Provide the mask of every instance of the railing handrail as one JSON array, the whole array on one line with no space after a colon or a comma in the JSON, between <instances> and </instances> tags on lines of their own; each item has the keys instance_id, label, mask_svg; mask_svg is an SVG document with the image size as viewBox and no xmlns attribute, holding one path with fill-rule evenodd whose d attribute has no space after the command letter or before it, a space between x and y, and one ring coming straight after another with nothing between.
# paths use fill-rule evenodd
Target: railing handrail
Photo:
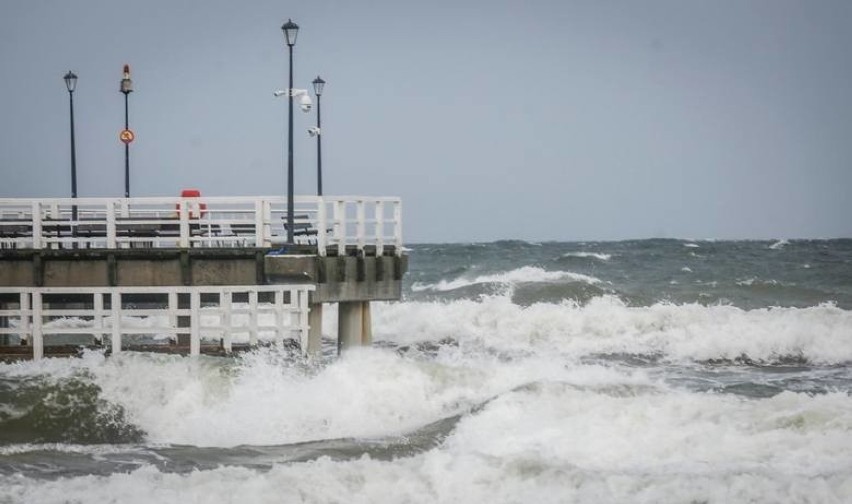
<instances>
[{"instance_id":1,"label":"railing handrail","mask_svg":"<svg viewBox=\"0 0 852 504\"><path fill-rule=\"evenodd\" d=\"M248 246L267 248L286 246L286 198L282 196L216 196L176 197L93 198L0 198L0 248L42 249L47 248L127 248L139 245L155 247L187 248L233 246ZM294 200L295 222L301 231L300 236L316 242L318 254L325 255L330 247L342 254L351 246L362 252L366 246L374 246L379 254L388 246L393 246L396 254L402 253L401 199L394 197L357 196L295 196Z\"/></svg>"}]
</instances>

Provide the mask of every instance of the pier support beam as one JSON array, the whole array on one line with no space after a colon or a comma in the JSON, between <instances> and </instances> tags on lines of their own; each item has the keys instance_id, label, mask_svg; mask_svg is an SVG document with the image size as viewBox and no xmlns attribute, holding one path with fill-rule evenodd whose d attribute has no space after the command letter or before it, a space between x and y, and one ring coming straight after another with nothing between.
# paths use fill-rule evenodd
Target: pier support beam
<instances>
[{"instance_id":1,"label":"pier support beam","mask_svg":"<svg viewBox=\"0 0 852 504\"><path fill-rule=\"evenodd\" d=\"M306 351L307 355L312 358L316 358L321 356L322 336L322 329L323 307L322 303L313 303L309 305L308 319L309 329L307 346Z\"/></svg>"},{"instance_id":2,"label":"pier support beam","mask_svg":"<svg viewBox=\"0 0 852 504\"><path fill-rule=\"evenodd\" d=\"M350 302L340 302L338 313L338 351L339 353L351 347L362 346L371 344L372 339L370 303L366 301L352 301Z\"/></svg>"}]
</instances>

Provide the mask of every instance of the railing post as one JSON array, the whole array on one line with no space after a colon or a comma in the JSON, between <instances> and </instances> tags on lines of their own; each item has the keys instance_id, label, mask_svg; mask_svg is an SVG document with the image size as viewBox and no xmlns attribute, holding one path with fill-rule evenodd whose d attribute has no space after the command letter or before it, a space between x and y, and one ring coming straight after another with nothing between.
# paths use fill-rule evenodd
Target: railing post
<instances>
[{"instance_id":1,"label":"railing post","mask_svg":"<svg viewBox=\"0 0 852 504\"><path fill-rule=\"evenodd\" d=\"M31 292L27 291L22 291L20 294L20 309L21 313L20 326L21 331L19 335L21 339L26 341L31 344L32 342L32 318L31 303Z\"/></svg>"},{"instance_id":2,"label":"railing post","mask_svg":"<svg viewBox=\"0 0 852 504\"><path fill-rule=\"evenodd\" d=\"M266 223L268 220L266 216L271 213L270 203L267 199L255 200L255 247L262 247L267 246L266 241Z\"/></svg>"},{"instance_id":3,"label":"railing post","mask_svg":"<svg viewBox=\"0 0 852 504\"><path fill-rule=\"evenodd\" d=\"M223 291L219 293L220 307L222 311L223 341L223 348L226 353L232 353L231 328L231 324L232 298L233 292Z\"/></svg>"},{"instance_id":4,"label":"railing post","mask_svg":"<svg viewBox=\"0 0 852 504\"><path fill-rule=\"evenodd\" d=\"M317 211L317 251L319 256L324 258L327 254L327 243L328 239L327 234L327 217L326 206L324 198L320 196L316 199L318 204Z\"/></svg>"},{"instance_id":5,"label":"railing post","mask_svg":"<svg viewBox=\"0 0 852 504\"><path fill-rule=\"evenodd\" d=\"M401 200L395 200L394 211L394 228L395 232L394 236L395 246L395 253L398 257L402 255L403 242L402 241L402 215Z\"/></svg>"},{"instance_id":6,"label":"railing post","mask_svg":"<svg viewBox=\"0 0 852 504\"><path fill-rule=\"evenodd\" d=\"M39 291L32 291L32 337L33 357L34 361L43 358L44 354L43 323L42 311L43 307L43 302L42 293Z\"/></svg>"},{"instance_id":7,"label":"railing post","mask_svg":"<svg viewBox=\"0 0 852 504\"><path fill-rule=\"evenodd\" d=\"M200 294L197 289L192 289L190 293L190 327L190 356L196 356L200 355L200 301Z\"/></svg>"},{"instance_id":8,"label":"railing post","mask_svg":"<svg viewBox=\"0 0 852 504\"><path fill-rule=\"evenodd\" d=\"M341 199L334 202L334 233L338 246L338 256L345 256L346 239L347 231L346 227L345 214L346 212L345 201Z\"/></svg>"},{"instance_id":9,"label":"railing post","mask_svg":"<svg viewBox=\"0 0 852 504\"><path fill-rule=\"evenodd\" d=\"M31 206L32 228L32 233L33 249L43 249L43 244L42 236L43 232L41 209L41 204L37 201L33 201Z\"/></svg>"},{"instance_id":10,"label":"railing post","mask_svg":"<svg viewBox=\"0 0 852 504\"><path fill-rule=\"evenodd\" d=\"M249 292L249 344L253 347L257 345L258 337L258 294L256 289Z\"/></svg>"},{"instance_id":11,"label":"railing post","mask_svg":"<svg viewBox=\"0 0 852 504\"><path fill-rule=\"evenodd\" d=\"M122 303L122 294L116 289L112 289L110 292L111 318L111 351L113 355L120 353L122 349L121 307Z\"/></svg>"},{"instance_id":12,"label":"railing post","mask_svg":"<svg viewBox=\"0 0 852 504\"><path fill-rule=\"evenodd\" d=\"M99 291L95 291L93 294L93 306L94 310L93 323L93 335L97 340L98 344L102 344L104 334L103 327L103 293Z\"/></svg>"},{"instance_id":13,"label":"railing post","mask_svg":"<svg viewBox=\"0 0 852 504\"><path fill-rule=\"evenodd\" d=\"M284 314L283 291L279 289L274 292L274 304L276 333L275 340L276 344L280 347L283 346L284 334Z\"/></svg>"},{"instance_id":14,"label":"railing post","mask_svg":"<svg viewBox=\"0 0 852 504\"><path fill-rule=\"evenodd\" d=\"M384 202L380 200L375 203L375 227L376 249L376 257L382 257L384 250Z\"/></svg>"},{"instance_id":15,"label":"railing post","mask_svg":"<svg viewBox=\"0 0 852 504\"><path fill-rule=\"evenodd\" d=\"M356 215L357 223L356 221L357 237L357 248L359 252L363 253L366 241L366 225L365 204L365 200L358 200L356 204Z\"/></svg>"},{"instance_id":16,"label":"railing post","mask_svg":"<svg viewBox=\"0 0 852 504\"><path fill-rule=\"evenodd\" d=\"M117 248L117 241L116 237L117 233L116 228L116 201L111 199L106 201L106 230L107 248L112 249Z\"/></svg>"},{"instance_id":17,"label":"railing post","mask_svg":"<svg viewBox=\"0 0 852 504\"><path fill-rule=\"evenodd\" d=\"M188 219L189 211L188 207L189 201L186 199L182 199L180 204L179 215L179 232L180 230L179 245L180 248L189 248L190 244L190 229Z\"/></svg>"}]
</instances>

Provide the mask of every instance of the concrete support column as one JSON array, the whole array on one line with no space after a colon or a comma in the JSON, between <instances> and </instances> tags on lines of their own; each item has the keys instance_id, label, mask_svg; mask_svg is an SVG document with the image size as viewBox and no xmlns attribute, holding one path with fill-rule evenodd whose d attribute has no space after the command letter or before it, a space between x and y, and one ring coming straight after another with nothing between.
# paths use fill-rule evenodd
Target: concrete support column
<instances>
[{"instance_id":1,"label":"concrete support column","mask_svg":"<svg viewBox=\"0 0 852 504\"><path fill-rule=\"evenodd\" d=\"M362 335L361 342L362 346L370 346L372 343L372 329L371 310L369 302L361 302L362 308Z\"/></svg>"},{"instance_id":2,"label":"concrete support column","mask_svg":"<svg viewBox=\"0 0 852 504\"><path fill-rule=\"evenodd\" d=\"M314 303L309 305L308 321L309 329L308 339L306 352L309 357L315 358L321 356L323 305L320 303Z\"/></svg>"},{"instance_id":3,"label":"concrete support column","mask_svg":"<svg viewBox=\"0 0 852 504\"><path fill-rule=\"evenodd\" d=\"M338 351L339 353L351 347L361 346L370 344L372 339L371 330L371 319L369 302L361 301L354 301L352 302L340 302L338 313Z\"/></svg>"}]
</instances>

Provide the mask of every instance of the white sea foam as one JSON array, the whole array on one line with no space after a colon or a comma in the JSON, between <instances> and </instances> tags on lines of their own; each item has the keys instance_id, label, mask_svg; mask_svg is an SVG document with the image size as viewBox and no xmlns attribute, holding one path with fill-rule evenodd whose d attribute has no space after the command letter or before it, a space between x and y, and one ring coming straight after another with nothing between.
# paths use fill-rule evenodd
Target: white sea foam
<instances>
[{"instance_id":1,"label":"white sea foam","mask_svg":"<svg viewBox=\"0 0 852 504\"><path fill-rule=\"evenodd\" d=\"M507 502L661 502L848 502L852 495L852 437L852 413L847 395L835 393L818 396L786 392L770 399L746 400L732 396L692 394L659 386L590 387L569 379L561 381L546 381L503 394L480 411L464 418L443 445L421 454L392 461L374 460L367 456L352 460L334 460L325 457L306 463L274 465L268 472L233 466L187 473L163 473L150 465L128 473L47 480L0 475L0 497L13 502L63 503L68 502L179 503L188 502L351 502L355 503L438 502L502 503Z\"/></svg>"},{"instance_id":2,"label":"white sea foam","mask_svg":"<svg viewBox=\"0 0 852 504\"><path fill-rule=\"evenodd\" d=\"M479 301L459 300L447 303L435 302L410 302L397 304L377 305L374 311L376 338L397 342L436 341L449 338L457 340L464 345L479 345L501 349L542 353L554 352L575 357L592 354L617 353L660 355L673 360L733 359L745 355L753 359L770 361L782 357L802 357L818 363L835 363L852 362L852 312L828 304L807 308L774 308L746 310L731 306L675 305L662 303L647 307L632 307L611 296L599 297L582 306L572 302L557 304L539 303L526 307L515 305L506 296L493 296Z\"/></svg>"},{"instance_id":3,"label":"white sea foam","mask_svg":"<svg viewBox=\"0 0 852 504\"><path fill-rule=\"evenodd\" d=\"M444 280L430 284L416 283L411 287L414 292L429 291L445 292L480 284L498 284L510 286L523 283L570 282L578 282L590 284L602 283L600 279L587 275L566 271L548 271L538 267L526 266L506 272L479 276L474 278L460 277L450 281Z\"/></svg>"},{"instance_id":4,"label":"white sea foam","mask_svg":"<svg viewBox=\"0 0 852 504\"><path fill-rule=\"evenodd\" d=\"M564 253L562 257L592 258L597 259L603 261L609 261L612 256L611 254L590 252L568 252Z\"/></svg>"},{"instance_id":5,"label":"white sea foam","mask_svg":"<svg viewBox=\"0 0 852 504\"><path fill-rule=\"evenodd\" d=\"M789 245L789 241L785 239L781 239L769 246L769 249L776 250L782 249L784 247L788 245Z\"/></svg>"},{"instance_id":6,"label":"white sea foam","mask_svg":"<svg viewBox=\"0 0 852 504\"><path fill-rule=\"evenodd\" d=\"M700 245L696 244L697 243L687 242L689 243L684 243L683 246L689 248L700 248Z\"/></svg>"}]
</instances>

